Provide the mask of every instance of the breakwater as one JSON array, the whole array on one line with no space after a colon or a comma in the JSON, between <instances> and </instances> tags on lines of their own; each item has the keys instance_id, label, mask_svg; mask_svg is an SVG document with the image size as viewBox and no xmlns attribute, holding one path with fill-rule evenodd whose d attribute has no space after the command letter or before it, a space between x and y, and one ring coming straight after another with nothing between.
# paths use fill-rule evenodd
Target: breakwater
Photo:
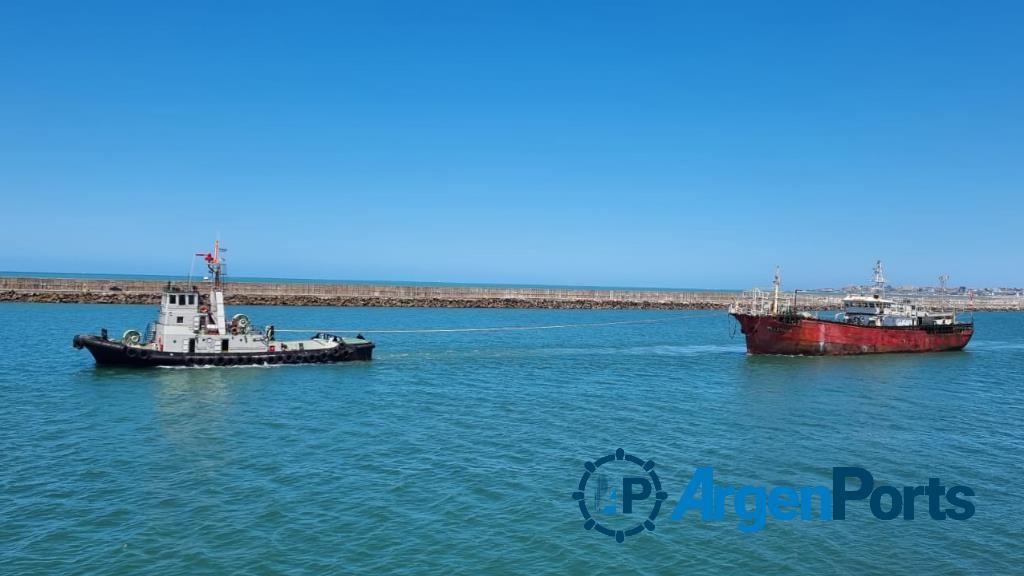
<instances>
[{"instance_id":1,"label":"breakwater","mask_svg":"<svg viewBox=\"0 0 1024 576\"><path fill-rule=\"evenodd\" d=\"M350 306L396 307L499 308L598 309L724 309L742 296L738 291L698 291L480 287L251 282L226 282L224 291L227 303L237 305ZM0 282L0 302L155 304L167 282L149 280L1 277ZM1021 298L1013 296L968 298L957 296L915 298L927 306L944 309L951 302L960 310L1021 310ZM828 310L840 308L841 296L799 293L798 301L800 308ZM788 302L794 297L791 292L782 297Z\"/></svg>"}]
</instances>

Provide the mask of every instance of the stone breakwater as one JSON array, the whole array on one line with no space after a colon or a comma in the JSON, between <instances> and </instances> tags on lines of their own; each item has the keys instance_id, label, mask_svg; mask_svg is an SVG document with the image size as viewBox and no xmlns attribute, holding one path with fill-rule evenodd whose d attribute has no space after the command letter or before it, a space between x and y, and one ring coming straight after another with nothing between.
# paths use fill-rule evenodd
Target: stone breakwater
<instances>
[{"instance_id":1,"label":"stone breakwater","mask_svg":"<svg viewBox=\"0 0 1024 576\"><path fill-rule=\"evenodd\" d=\"M739 292L693 292L654 290L603 290L587 289L470 287L248 282L229 282L224 286L227 304L239 305L495 308L602 309L690 309L723 310L742 296ZM0 302L156 304L166 281L6 277L0 279ZM979 310L1019 310L1021 305L1019 298L978 298L973 304L964 299L956 301L957 308ZM799 293L800 308L811 309L839 309L841 297ZM945 301L934 298L923 303L938 308L944 307ZM794 296L789 293L782 297L788 302Z\"/></svg>"},{"instance_id":2,"label":"stone breakwater","mask_svg":"<svg viewBox=\"0 0 1024 576\"><path fill-rule=\"evenodd\" d=\"M648 302L576 299L572 300L542 299L489 298L462 299L450 298L341 297L296 295L292 296L277 296L236 294L224 295L228 305L332 306L367 307L425 307L448 308L525 308L570 309L725 309L729 305L698 301L690 302ZM160 295L140 294L106 294L86 293L80 294L0 291L0 302L79 303L114 304L158 304Z\"/></svg>"},{"instance_id":3,"label":"stone breakwater","mask_svg":"<svg viewBox=\"0 0 1024 576\"><path fill-rule=\"evenodd\" d=\"M505 308L592 309L725 309L739 294L730 292L684 292L641 290L595 290L548 288L510 288L298 283L227 282L224 288L226 303L234 305L346 306L395 307ZM157 304L166 282L155 281L54 278L12 278L0 278L0 301L62 303ZM205 292L209 288L200 284L200 291Z\"/></svg>"}]
</instances>

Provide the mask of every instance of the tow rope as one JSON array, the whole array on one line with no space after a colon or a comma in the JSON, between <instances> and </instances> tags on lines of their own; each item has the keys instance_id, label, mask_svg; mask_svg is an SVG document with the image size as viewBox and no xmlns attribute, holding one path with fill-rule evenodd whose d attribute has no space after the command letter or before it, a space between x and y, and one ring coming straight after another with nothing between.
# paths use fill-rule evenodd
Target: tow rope
<instances>
[{"instance_id":1,"label":"tow rope","mask_svg":"<svg viewBox=\"0 0 1024 576\"><path fill-rule=\"evenodd\" d=\"M597 327L636 324L647 324L687 320L695 318L719 315L719 311L702 314L693 314L685 316L672 316L649 319L586 323L559 324L527 326L480 327L460 328L391 329L279 329L275 328L275 332L302 332L349 333L354 332L363 334L414 333L439 333L472 332L522 331L539 330L562 329L582 327Z\"/></svg>"}]
</instances>

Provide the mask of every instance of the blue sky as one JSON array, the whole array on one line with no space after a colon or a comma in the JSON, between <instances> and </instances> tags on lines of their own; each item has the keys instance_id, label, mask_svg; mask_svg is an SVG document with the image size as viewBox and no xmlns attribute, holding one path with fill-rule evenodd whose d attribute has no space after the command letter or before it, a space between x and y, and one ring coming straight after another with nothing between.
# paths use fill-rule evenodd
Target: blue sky
<instances>
[{"instance_id":1,"label":"blue sky","mask_svg":"<svg viewBox=\"0 0 1024 576\"><path fill-rule=\"evenodd\" d=\"M1024 210L1024 5L1013 2L463 2L171 2L4 2L0 7L0 192L5 197L0 270L175 274L187 271L189 254L222 237L235 275L550 284L740 288L768 282L777 263L789 288L866 282L875 258L882 258L893 283L933 284L944 271L955 285L1024 285L1020 229Z\"/></svg>"}]
</instances>

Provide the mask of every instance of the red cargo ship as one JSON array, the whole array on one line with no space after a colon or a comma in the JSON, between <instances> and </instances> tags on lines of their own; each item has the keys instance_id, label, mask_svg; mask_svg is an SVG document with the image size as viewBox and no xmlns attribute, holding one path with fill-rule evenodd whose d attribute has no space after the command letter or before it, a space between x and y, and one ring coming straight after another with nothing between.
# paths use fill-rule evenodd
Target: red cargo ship
<instances>
[{"instance_id":1,"label":"red cargo ship","mask_svg":"<svg viewBox=\"0 0 1024 576\"><path fill-rule=\"evenodd\" d=\"M809 312L799 312L779 300L780 278L777 270L772 295L756 291L731 306L729 312L737 319L746 338L747 352L752 354L811 355L839 355L908 352L929 352L962 350L974 333L973 322L958 322L955 311L932 313L907 302L898 302L884 297L884 279L879 261L875 268L875 289L872 295L848 295L843 300L844 310L832 319L821 318Z\"/></svg>"}]
</instances>

